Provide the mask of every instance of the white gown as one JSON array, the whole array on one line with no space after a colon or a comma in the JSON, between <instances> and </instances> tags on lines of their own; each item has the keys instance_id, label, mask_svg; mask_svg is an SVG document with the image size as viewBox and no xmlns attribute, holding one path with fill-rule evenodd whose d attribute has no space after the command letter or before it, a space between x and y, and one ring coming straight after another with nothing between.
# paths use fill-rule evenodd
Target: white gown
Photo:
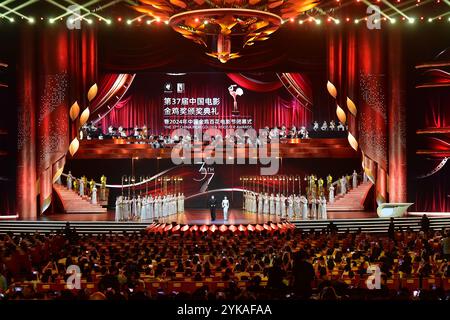
<instances>
[{"instance_id":1,"label":"white gown","mask_svg":"<svg viewBox=\"0 0 450 320\"><path fill-rule=\"evenodd\" d=\"M275 213L278 217L279 216L281 215L281 211L280 204L281 206L280 197L278 194L275 198Z\"/></svg>"},{"instance_id":2,"label":"white gown","mask_svg":"<svg viewBox=\"0 0 450 320\"><path fill-rule=\"evenodd\" d=\"M269 201L270 210L269 211L270 215L274 215L275 214L275 210L274 197L272 196L270 196Z\"/></svg>"},{"instance_id":3,"label":"white gown","mask_svg":"<svg viewBox=\"0 0 450 320\"><path fill-rule=\"evenodd\" d=\"M281 217L286 217L286 197L283 195L282 194L280 198L281 202Z\"/></svg>"},{"instance_id":4,"label":"white gown","mask_svg":"<svg viewBox=\"0 0 450 320\"><path fill-rule=\"evenodd\" d=\"M91 198L91 203L93 204L97 204L97 189L94 184L94 187L92 191Z\"/></svg>"},{"instance_id":5,"label":"white gown","mask_svg":"<svg viewBox=\"0 0 450 320\"><path fill-rule=\"evenodd\" d=\"M257 211L260 215L263 211L263 196L262 194L258 194L258 209Z\"/></svg>"},{"instance_id":6,"label":"white gown","mask_svg":"<svg viewBox=\"0 0 450 320\"><path fill-rule=\"evenodd\" d=\"M269 198L266 194L264 197L264 202L263 213L265 214L269 214Z\"/></svg>"},{"instance_id":7,"label":"white gown","mask_svg":"<svg viewBox=\"0 0 450 320\"><path fill-rule=\"evenodd\" d=\"M294 202L292 197L291 195L288 199L288 215L289 219L292 219L293 217L294 210L293 206Z\"/></svg>"},{"instance_id":8,"label":"white gown","mask_svg":"<svg viewBox=\"0 0 450 320\"><path fill-rule=\"evenodd\" d=\"M227 199L223 199L222 204L224 220L228 220L228 214L229 204L229 200Z\"/></svg>"},{"instance_id":9,"label":"white gown","mask_svg":"<svg viewBox=\"0 0 450 320\"><path fill-rule=\"evenodd\" d=\"M67 188L68 190L72 190L72 176L70 175L68 175L67 180Z\"/></svg>"}]
</instances>

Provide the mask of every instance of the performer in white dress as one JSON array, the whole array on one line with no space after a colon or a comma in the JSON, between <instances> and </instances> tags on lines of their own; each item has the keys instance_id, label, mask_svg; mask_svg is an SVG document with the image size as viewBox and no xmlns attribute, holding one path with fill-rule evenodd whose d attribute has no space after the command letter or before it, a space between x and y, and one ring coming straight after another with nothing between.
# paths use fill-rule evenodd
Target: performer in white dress
<instances>
[{"instance_id":1,"label":"performer in white dress","mask_svg":"<svg viewBox=\"0 0 450 320\"><path fill-rule=\"evenodd\" d=\"M322 201L321 197L318 197L317 201L316 199L317 206L317 210L316 219L322 219Z\"/></svg>"},{"instance_id":2,"label":"performer in white dress","mask_svg":"<svg viewBox=\"0 0 450 320\"><path fill-rule=\"evenodd\" d=\"M95 185L96 184L94 184L91 195L91 203L93 204L97 204L97 189Z\"/></svg>"},{"instance_id":3,"label":"performer in white dress","mask_svg":"<svg viewBox=\"0 0 450 320\"><path fill-rule=\"evenodd\" d=\"M321 219L323 220L327 220L327 201L325 197L323 195L322 200L322 209L321 216L322 214Z\"/></svg>"},{"instance_id":4,"label":"performer in white dress","mask_svg":"<svg viewBox=\"0 0 450 320\"><path fill-rule=\"evenodd\" d=\"M281 207L280 196L278 193L275 198L275 213L278 217L279 216L281 215Z\"/></svg>"},{"instance_id":5,"label":"performer in white dress","mask_svg":"<svg viewBox=\"0 0 450 320\"><path fill-rule=\"evenodd\" d=\"M293 196L291 195L290 195L287 200L288 204L288 208L287 213L289 219L291 219L293 218L294 210L293 206L294 204Z\"/></svg>"},{"instance_id":6,"label":"performer in white dress","mask_svg":"<svg viewBox=\"0 0 450 320\"><path fill-rule=\"evenodd\" d=\"M302 218L303 220L307 220L309 216L308 207L308 201L306 197L305 196L301 196L300 199L300 201L302 205Z\"/></svg>"},{"instance_id":7,"label":"performer in white dress","mask_svg":"<svg viewBox=\"0 0 450 320\"><path fill-rule=\"evenodd\" d=\"M263 212L263 195L264 194L260 193L258 195L258 208L257 213L260 214Z\"/></svg>"},{"instance_id":8,"label":"performer in white dress","mask_svg":"<svg viewBox=\"0 0 450 320\"><path fill-rule=\"evenodd\" d=\"M346 180L345 176L341 176L343 177L340 180L341 191L341 195L345 195L347 192L346 184Z\"/></svg>"},{"instance_id":9,"label":"performer in white dress","mask_svg":"<svg viewBox=\"0 0 450 320\"><path fill-rule=\"evenodd\" d=\"M115 209L115 221L121 221L123 220L122 211L122 196L120 196L116 198Z\"/></svg>"},{"instance_id":10,"label":"performer in white dress","mask_svg":"<svg viewBox=\"0 0 450 320\"><path fill-rule=\"evenodd\" d=\"M296 195L294 197L294 215L296 218L300 217L301 213L301 206L300 197Z\"/></svg>"},{"instance_id":11,"label":"performer in white dress","mask_svg":"<svg viewBox=\"0 0 450 320\"><path fill-rule=\"evenodd\" d=\"M148 218L150 219L154 219L154 200L152 196L153 195L150 195L148 201Z\"/></svg>"},{"instance_id":12,"label":"performer in white dress","mask_svg":"<svg viewBox=\"0 0 450 320\"><path fill-rule=\"evenodd\" d=\"M229 204L230 206L229 201L226 196L225 196L222 202L223 214L225 222L226 221L228 220L228 214Z\"/></svg>"},{"instance_id":13,"label":"performer in white dress","mask_svg":"<svg viewBox=\"0 0 450 320\"><path fill-rule=\"evenodd\" d=\"M79 194L82 198L84 196L85 192L85 188L84 181L83 179L79 179Z\"/></svg>"},{"instance_id":14,"label":"performer in white dress","mask_svg":"<svg viewBox=\"0 0 450 320\"><path fill-rule=\"evenodd\" d=\"M280 197L281 205L281 212L280 216L282 217L286 217L286 199L287 199L282 193Z\"/></svg>"},{"instance_id":15,"label":"performer in white dress","mask_svg":"<svg viewBox=\"0 0 450 320\"><path fill-rule=\"evenodd\" d=\"M310 203L311 201L311 208L310 215L310 219L315 220L313 219L317 219L317 212L316 199L313 197L312 196Z\"/></svg>"},{"instance_id":16,"label":"performer in white dress","mask_svg":"<svg viewBox=\"0 0 450 320\"><path fill-rule=\"evenodd\" d=\"M68 190L72 190L73 177L71 173L71 172L70 170L67 176L67 182L66 180L67 188Z\"/></svg>"},{"instance_id":17,"label":"performer in white dress","mask_svg":"<svg viewBox=\"0 0 450 320\"><path fill-rule=\"evenodd\" d=\"M264 196L264 202L263 213L265 214L269 214L270 210L269 212L269 197L267 193L265 193Z\"/></svg>"},{"instance_id":18,"label":"performer in white dress","mask_svg":"<svg viewBox=\"0 0 450 320\"><path fill-rule=\"evenodd\" d=\"M270 215L274 215L275 213L275 205L274 201L275 199L273 194L272 193L269 199L269 204L270 208L269 213Z\"/></svg>"},{"instance_id":19,"label":"performer in white dress","mask_svg":"<svg viewBox=\"0 0 450 320\"><path fill-rule=\"evenodd\" d=\"M356 172L356 170L354 170L353 174L352 187L353 189L357 188L358 180L358 176Z\"/></svg>"},{"instance_id":20,"label":"performer in white dress","mask_svg":"<svg viewBox=\"0 0 450 320\"><path fill-rule=\"evenodd\" d=\"M128 198L126 196L125 198L122 202L121 209L120 209L122 214L122 218L124 221L128 221L130 216L129 209L130 211L130 202Z\"/></svg>"},{"instance_id":21,"label":"performer in white dress","mask_svg":"<svg viewBox=\"0 0 450 320\"><path fill-rule=\"evenodd\" d=\"M141 201L140 219L142 220L146 220L148 219L147 216L147 198L148 197L144 196Z\"/></svg>"},{"instance_id":22,"label":"performer in white dress","mask_svg":"<svg viewBox=\"0 0 450 320\"><path fill-rule=\"evenodd\" d=\"M329 189L329 201L330 203L334 203L334 191L335 189L333 185L331 185Z\"/></svg>"}]
</instances>

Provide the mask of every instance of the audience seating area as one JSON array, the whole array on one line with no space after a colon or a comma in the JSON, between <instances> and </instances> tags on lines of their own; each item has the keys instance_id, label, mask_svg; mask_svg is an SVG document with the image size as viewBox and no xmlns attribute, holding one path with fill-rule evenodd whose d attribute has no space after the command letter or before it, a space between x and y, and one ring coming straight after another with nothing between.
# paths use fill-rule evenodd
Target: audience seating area
<instances>
[{"instance_id":1,"label":"audience seating area","mask_svg":"<svg viewBox=\"0 0 450 320\"><path fill-rule=\"evenodd\" d=\"M29 234L0 236L0 280L5 279L7 284L0 288L3 299L176 299L180 298L209 300L226 299L321 299L325 300L344 299L448 299L450 295L450 269L448 259L442 252L442 241L448 241L449 230L438 230L425 232L397 231L393 234L366 234L358 232L343 234L324 232L305 233L297 229L281 233L277 232L243 233L215 233L155 234L135 233L92 235L79 234L73 229L67 228L51 235ZM81 289L68 289L66 281L70 275L65 273L69 265L79 265L81 275ZM368 269L376 265L380 271L381 289L369 290L367 286ZM303 280L309 285L300 289L297 284ZM307 273L308 268L314 271L312 277Z\"/></svg>"}]
</instances>

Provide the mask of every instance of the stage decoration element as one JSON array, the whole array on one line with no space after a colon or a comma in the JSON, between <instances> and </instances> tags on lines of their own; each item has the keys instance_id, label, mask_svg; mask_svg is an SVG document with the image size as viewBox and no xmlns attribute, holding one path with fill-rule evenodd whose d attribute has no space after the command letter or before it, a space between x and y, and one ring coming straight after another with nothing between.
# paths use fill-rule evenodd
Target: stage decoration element
<instances>
[{"instance_id":1,"label":"stage decoration element","mask_svg":"<svg viewBox=\"0 0 450 320\"><path fill-rule=\"evenodd\" d=\"M88 92L87 97L89 102L91 102L96 96L98 91L98 87L97 84L95 84L91 86Z\"/></svg>"},{"instance_id":2,"label":"stage decoration element","mask_svg":"<svg viewBox=\"0 0 450 320\"><path fill-rule=\"evenodd\" d=\"M358 150L358 143L356 139L354 137L349 131L348 134L348 140L351 147L356 151Z\"/></svg>"},{"instance_id":3,"label":"stage decoration element","mask_svg":"<svg viewBox=\"0 0 450 320\"><path fill-rule=\"evenodd\" d=\"M189 225L184 225L186 226L181 227L180 231L185 232L189 230Z\"/></svg>"},{"instance_id":4,"label":"stage decoration element","mask_svg":"<svg viewBox=\"0 0 450 320\"><path fill-rule=\"evenodd\" d=\"M237 227L235 225L231 225L230 227L229 225L229 230L234 233L235 232L237 231Z\"/></svg>"},{"instance_id":5,"label":"stage decoration element","mask_svg":"<svg viewBox=\"0 0 450 320\"><path fill-rule=\"evenodd\" d=\"M441 160L437 166L430 171L422 175L417 176L418 179L423 179L431 176L435 174L443 168L447 162L449 158L447 157L445 157L445 158Z\"/></svg>"},{"instance_id":6,"label":"stage decoration element","mask_svg":"<svg viewBox=\"0 0 450 320\"><path fill-rule=\"evenodd\" d=\"M228 229L228 227L224 225L221 225L219 228L220 231L222 232L226 232Z\"/></svg>"},{"instance_id":7,"label":"stage decoration element","mask_svg":"<svg viewBox=\"0 0 450 320\"><path fill-rule=\"evenodd\" d=\"M193 225L190 229L190 231L197 231L199 229L197 225Z\"/></svg>"},{"instance_id":8,"label":"stage decoration element","mask_svg":"<svg viewBox=\"0 0 450 320\"><path fill-rule=\"evenodd\" d=\"M202 232L205 232L209 230L207 229L209 229L207 225L202 225L199 230Z\"/></svg>"},{"instance_id":9,"label":"stage decoration element","mask_svg":"<svg viewBox=\"0 0 450 320\"><path fill-rule=\"evenodd\" d=\"M347 106L351 114L356 117L357 113L357 109L356 106L352 100L348 97L347 96L346 104L347 102Z\"/></svg>"},{"instance_id":10,"label":"stage decoration element","mask_svg":"<svg viewBox=\"0 0 450 320\"><path fill-rule=\"evenodd\" d=\"M342 124L345 124L347 119L346 120L346 115L344 110L338 105L336 105L336 113L339 120Z\"/></svg>"},{"instance_id":11,"label":"stage decoration element","mask_svg":"<svg viewBox=\"0 0 450 320\"><path fill-rule=\"evenodd\" d=\"M327 83L327 89L329 93L332 97L336 99L337 95L337 90L333 83L332 84L329 80Z\"/></svg>"},{"instance_id":12,"label":"stage decoration element","mask_svg":"<svg viewBox=\"0 0 450 320\"><path fill-rule=\"evenodd\" d=\"M218 227L216 225L212 225L209 229L210 231L214 233L214 232L218 230Z\"/></svg>"},{"instance_id":13,"label":"stage decoration element","mask_svg":"<svg viewBox=\"0 0 450 320\"><path fill-rule=\"evenodd\" d=\"M90 115L89 107L87 107L82 113L80 117L80 126L82 126L87 123L88 120Z\"/></svg>"},{"instance_id":14,"label":"stage decoration element","mask_svg":"<svg viewBox=\"0 0 450 320\"><path fill-rule=\"evenodd\" d=\"M77 101L75 101L71 107L70 110L69 114L72 121L75 121L79 114L80 110L80 108Z\"/></svg>"},{"instance_id":15,"label":"stage decoration element","mask_svg":"<svg viewBox=\"0 0 450 320\"><path fill-rule=\"evenodd\" d=\"M166 21L173 29L184 37L206 48L206 54L217 59L223 63L242 56L241 50L247 47L252 46L257 42L269 39L271 34L277 31L285 20L293 18L314 7L320 2L316 0L281 0L277 1L243 0L197 0L193 1L177 0L140 0L140 5L133 6L135 10L153 17L157 21Z\"/></svg>"},{"instance_id":16,"label":"stage decoration element","mask_svg":"<svg viewBox=\"0 0 450 320\"><path fill-rule=\"evenodd\" d=\"M69 147L69 151L72 157L73 157L76 152L78 151L79 147L79 142L76 136L72 141Z\"/></svg>"},{"instance_id":17,"label":"stage decoration element","mask_svg":"<svg viewBox=\"0 0 450 320\"><path fill-rule=\"evenodd\" d=\"M219 227L215 224L209 225L204 225L200 228L196 225L189 226L189 224L181 225L174 222L170 224L166 223L160 223L154 222L146 228L146 233L158 233L169 232L173 233L190 232L214 232L218 230L223 233L229 231L233 233L237 232L246 232L248 231L253 232L256 230L260 232L271 232L279 230L280 232L284 232L290 229L294 229L297 227L295 225L289 222L275 223L269 222L270 226L265 222L262 226L258 224L254 225L250 224L247 227L241 224L237 226L233 224L227 225L224 224Z\"/></svg>"},{"instance_id":18,"label":"stage decoration element","mask_svg":"<svg viewBox=\"0 0 450 320\"><path fill-rule=\"evenodd\" d=\"M233 107L232 114L236 115L239 114L239 111L237 107L237 96L242 96L243 94L243 89L234 84L235 85L231 85L228 89L229 90L229 94L233 97L234 102L233 103ZM236 88L236 89L233 88L237 87Z\"/></svg>"}]
</instances>

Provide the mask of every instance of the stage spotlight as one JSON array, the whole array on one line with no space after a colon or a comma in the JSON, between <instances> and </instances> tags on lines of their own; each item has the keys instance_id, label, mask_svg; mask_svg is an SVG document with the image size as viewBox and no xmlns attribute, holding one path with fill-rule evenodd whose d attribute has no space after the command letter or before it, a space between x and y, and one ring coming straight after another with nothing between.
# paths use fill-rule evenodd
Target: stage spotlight
<instances>
[{"instance_id":1,"label":"stage spotlight","mask_svg":"<svg viewBox=\"0 0 450 320\"><path fill-rule=\"evenodd\" d=\"M54 19L52 18L50 18L49 21L50 24L53 24L54 23Z\"/></svg>"},{"instance_id":2,"label":"stage spotlight","mask_svg":"<svg viewBox=\"0 0 450 320\"><path fill-rule=\"evenodd\" d=\"M413 18L409 18L408 21L411 25L412 24L415 22L415 19Z\"/></svg>"},{"instance_id":3,"label":"stage spotlight","mask_svg":"<svg viewBox=\"0 0 450 320\"><path fill-rule=\"evenodd\" d=\"M112 23L111 19L106 19L108 20L105 20L108 25L110 25Z\"/></svg>"},{"instance_id":4,"label":"stage spotlight","mask_svg":"<svg viewBox=\"0 0 450 320\"><path fill-rule=\"evenodd\" d=\"M151 20L147 20L146 23L148 25L152 24L151 23Z\"/></svg>"},{"instance_id":5,"label":"stage spotlight","mask_svg":"<svg viewBox=\"0 0 450 320\"><path fill-rule=\"evenodd\" d=\"M208 23L208 21L206 20L202 23L205 25L209 24Z\"/></svg>"},{"instance_id":6,"label":"stage spotlight","mask_svg":"<svg viewBox=\"0 0 450 320\"><path fill-rule=\"evenodd\" d=\"M132 20L127 20L127 24L130 25L132 24Z\"/></svg>"},{"instance_id":7,"label":"stage spotlight","mask_svg":"<svg viewBox=\"0 0 450 320\"><path fill-rule=\"evenodd\" d=\"M335 24L339 24L340 22L340 20L339 19L335 19L334 23L335 21Z\"/></svg>"},{"instance_id":8,"label":"stage spotlight","mask_svg":"<svg viewBox=\"0 0 450 320\"><path fill-rule=\"evenodd\" d=\"M28 22L31 24L32 24L36 21L35 20L33 17L29 17L31 18L28 18Z\"/></svg>"},{"instance_id":9,"label":"stage spotlight","mask_svg":"<svg viewBox=\"0 0 450 320\"><path fill-rule=\"evenodd\" d=\"M321 20L320 19L316 19L316 24L319 25L321 24Z\"/></svg>"},{"instance_id":10,"label":"stage spotlight","mask_svg":"<svg viewBox=\"0 0 450 320\"><path fill-rule=\"evenodd\" d=\"M165 24L168 25L169 23L168 19L166 22L165 20Z\"/></svg>"},{"instance_id":11,"label":"stage spotlight","mask_svg":"<svg viewBox=\"0 0 450 320\"><path fill-rule=\"evenodd\" d=\"M88 19L86 20L88 24L92 24L93 22L93 20L92 19Z\"/></svg>"},{"instance_id":12,"label":"stage spotlight","mask_svg":"<svg viewBox=\"0 0 450 320\"><path fill-rule=\"evenodd\" d=\"M299 20L299 24L303 24L303 20Z\"/></svg>"},{"instance_id":13,"label":"stage spotlight","mask_svg":"<svg viewBox=\"0 0 450 320\"><path fill-rule=\"evenodd\" d=\"M359 23L359 20L357 19L355 19L354 23L357 24Z\"/></svg>"},{"instance_id":14,"label":"stage spotlight","mask_svg":"<svg viewBox=\"0 0 450 320\"><path fill-rule=\"evenodd\" d=\"M396 23L396 19L392 18L393 19L390 19L391 24L395 24Z\"/></svg>"},{"instance_id":15,"label":"stage spotlight","mask_svg":"<svg viewBox=\"0 0 450 320\"><path fill-rule=\"evenodd\" d=\"M433 22L433 20L434 19L430 18L429 17L428 22Z\"/></svg>"}]
</instances>

